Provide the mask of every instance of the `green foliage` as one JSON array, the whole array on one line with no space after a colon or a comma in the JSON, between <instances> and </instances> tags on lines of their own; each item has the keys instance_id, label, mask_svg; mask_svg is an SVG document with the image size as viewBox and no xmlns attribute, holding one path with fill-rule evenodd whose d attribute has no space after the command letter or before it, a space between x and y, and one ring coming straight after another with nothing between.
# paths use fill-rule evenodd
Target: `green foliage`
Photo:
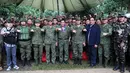
<instances>
[{"instance_id":1,"label":"green foliage","mask_svg":"<svg viewBox=\"0 0 130 73\"><path fill-rule=\"evenodd\" d=\"M22 13L25 15L31 15L36 17L40 17L40 15L41 11L30 6L21 6L19 5L16 9L16 14L18 14L18 15Z\"/></svg>"},{"instance_id":2,"label":"green foliage","mask_svg":"<svg viewBox=\"0 0 130 73\"><path fill-rule=\"evenodd\" d=\"M43 14L43 16L48 17L50 16L55 17L58 15L58 11L46 10L45 10ZM59 15L64 15L64 12L61 12L60 10Z\"/></svg>"},{"instance_id":3,"label":"green foliage","mask_svg":"<svg viewBox=\"0 0 130 73\"><path fill-rule=\"evenodd\" d=\"M99 5L98 6L91 9L90 12L93 13L101 13L101 12L109 14L109 13L114 12L122 12L126 13L128 9L127 10L129 2L128 1L130 0L104 0L104 2Z\"/></svg>"},{"instance_id":4,"label":"green foliage","mask_svg":"<svg viewBox=\"0 0 130 73\"><path fill-rule=\"evenodd\" d=\"M0 16L8 17L12 16L23 17L25 15L30 15L36 17L46 17L50 16L55 17L58 15L58 11L46 10L43 12L39 9L34 8L30 6L24 6L20 5L18 6L15 4L9 4L5 5L1 5L0 8ZM63 12L59 12L59 15L63 15L64 13Z\"/></svg>"},{"instance_id":5,"label":"green foliage","mask_svg":"<svg viewBox=\"0 0 130 73\"><path fill-rule=\"evenodd\" d=\"M16 4L7 4L5 5L0 5L0 16L6 16L4 17L11 16L15 15Z\"/></svg>"}]
</instances>

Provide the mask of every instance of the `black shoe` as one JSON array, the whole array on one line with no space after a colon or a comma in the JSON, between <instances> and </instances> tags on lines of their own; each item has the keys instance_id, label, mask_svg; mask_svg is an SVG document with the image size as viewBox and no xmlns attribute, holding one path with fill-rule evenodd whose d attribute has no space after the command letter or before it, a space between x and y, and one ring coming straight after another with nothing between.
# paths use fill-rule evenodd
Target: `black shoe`
<instances>
[{"instance_id":1,"label":"black shoe","mask_svg":"<svg viewBox=\"0 0 130 73\"><path fill-rule=\"evenodd\" d=\"M115 71L117 71L119 69L119 65L117 65L112 69Z\"/></svg>"},{"instance_id":2,"label":"black shoe","mask_svg":"<svg viewBox=\"0 0 130 73\"><path fill-rule=\"evenodd\" d=\"M47 65L50 65L52 63L48 62L47 61Z\"/></svg>"},{"instance_id":3,"label":"black shoe","mask_svg":"<svg viewBox=\"0 0 130 73\"><path fill-rule=\"evenodd\" d=\"M73 64L76 65L77 63L77 57L76 59L75 57L74 62Z\"/></svg>"},{"instance_id":4,"label":"black shoe","mask_svg":"<svg viewBox=\"0 0 130 73\"><path fill-rule=\"evenodd\" d=\"M64 61L64 64L69 64L68 61Z\"/></svg>"},{"instance_id":5,"label":"black shoe","mask_svg":"<svg viewBox=\"0 0 130 73\"><path fill-rule=\"evenodd\" d=\"M22 60L22 65L24 68L25 64L25 60L26 59Z\"/></svg>"},{"instance_id":6,"label":"black shoe","mask_svg":"<svg viewBox=\"0 0 130 73\"><path fill-rule=\"evenodd\" d=\"M35 60L35 64L37 67L39 63L38 60Z\"/></svg>"},{"instance_id":7,"label":"black shoe","mask_svg":"<svg viewBox=\"0 0 130 73\"><path fill-rule=\"evenodd\" d=\"M82 65L82 59L79 59L78 62L79 65Z\"/></svg>"},{"instance_id":8,"label":"black shoe","mask_svg":"<svg viewBox=\"0 0 130 73\"><path fill-rule=\"evenodd\" d=\"M59 64L63 64L63 60L62 62L59 62Z\"/></svg>"},{"instance_id":9,"label":"black shoe","mask_svg":"<svg viewBox=\"0 0 130 73\"><path fill-rule=\"evenodd\" d=\"M40 57L39 62L39 64L42 64L42 61Z\"/></svg>"},{"instance_id":10,"label":"black shoe","mask_svg":"<svg viewBox=\"0 0 130 73\"><path fill-rule=\"evenodd\" d=\"M31 64L29 60L26 61L28 62L26 62L28 66L31 66Z\"/></svg>"}]
</instances>

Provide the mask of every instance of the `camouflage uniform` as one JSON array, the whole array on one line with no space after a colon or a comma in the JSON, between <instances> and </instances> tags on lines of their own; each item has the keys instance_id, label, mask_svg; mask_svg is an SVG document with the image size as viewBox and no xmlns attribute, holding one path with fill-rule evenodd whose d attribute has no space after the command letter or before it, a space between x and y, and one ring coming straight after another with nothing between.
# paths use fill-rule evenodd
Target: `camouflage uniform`
<instances>
[{"instance_id":1,"label":"camouflage uniform","mask_svg":"<svg viewBox=\"0 0 130 73\"><path fill-rule=\"evenodd\" d=\"M81 64L82 55L83 49L83 44L85 41L85 35L83 31L84 28L86 28L82 25L75 25L77 26L72 26L71 29L72 31L75 30L76 30L76 33L72 32L72 40L73 53L74 55L73 54L74 58L74 64Z\"/></svg>"},{"instance_id":2,"label":"camouflage uniform","mask_svg":"<svg viewBox=\"0 0 130 73\"><path fill-rule=\"evenodd\" d=\"M113 49L115 49L116 59L116 67L115 65L114 70L118 70L116 69L120 68L120 71L123 72L124 72L125 56L125 53L127 49L127 44L128 40L127 42L128 34L128 26L129 28L128 24L124 23L117 23L114 27L115 37L114 35L115 39L114 42L116 47Z\"/></svg>"},{"instance_id":3,"label":"camouflage uniform","mask_svg":"<svg viewBox=\"0 0 130 73\"><path fill-rule=\"evenodd\" d=\"M99 60L99 64L102 65L102 58L104 55L105 59L104 57L105 60L105 64L104 62L105 66L109 63L108 62L110 54L110 36L112 33L112 29L111 25L107 24L104 24L100 26L101 30L101 34L100 45L98 49Z\"/></svg>"},{"instance_id":4,"label":"camouflage uniform","mask_svg":"<svg viewBox=\"0 0 130 73\"><path fill-rule=\"evenodd\" d=\"M113 36L115 36L115 32L113 31L115 31L114 27L117 23L118 22L113 22L111 23L112 29L111 41L111 45L110 48L111 46L110 51L110 65L112 65L113 67L114 63L115 59L116 61L115 56L115 52L114 48L116 47L116 43L114 41L116 37Z\"/></svg>"},{"instance_id":5,"label":"camouflage uniform","mask_svg":"<svg viewBox=\"0 0 130 73\"><path fill-rule=\"evenodd\" d=\"M36 64L43 62L41 61L42 59L43 45L43 41L41 28L39 27L35 27L37 26L31 28L31 30L33 30L32 34L33 32L32 37L32 41L34 52L34 58L36 62Z\"/></svg>"},{"instance_id":6,"label":"camouflage uniform","mask_svg":"<svg viewBox=\"0 0 130 73\"><path fill-rule=\"evenodd\" d=\"M19 37L20 50L21 56L21 58L24 62L25 60L25 58L27 58L27 62L30 60L31 56L31 46L30 33L30 27L24 26L19 26L18 29L20 30Z\"/></svg>"},{"instance_id":7,"label":"camouflage uniform","mask_svg":"<svg viewBox=\"0 0 130 73\"><path fill-rule=\"evenodd\" d=\"M59 45L59 49L60 57L59 55L60 61L61 62L63 62L63 59L66 63L68 61L69 55L68 49L69 47L69 42L70 34L70 30L69 26L62 27L62 25L59 29L61 30L58 30L58 39L59 43L58 41ZM63 53L64 51L64 55Z\"/></svg>"},{"instance_id":8,"label":"camouflage uniform","mask_svg":"<svg viewBox=\"0 0 130 73\"><path fill-rule=\"evenodd\" d=\"M51 61L54 65L56 57L56 55L55 44L57 40L56 27L47 25L48 26L45 26L41 29L44 29L45 34L44 39L45 47L46 51L46 55L47 63L49 64ZM50 53L51 51L51 55Z\"/></svg>"}]
</instances>

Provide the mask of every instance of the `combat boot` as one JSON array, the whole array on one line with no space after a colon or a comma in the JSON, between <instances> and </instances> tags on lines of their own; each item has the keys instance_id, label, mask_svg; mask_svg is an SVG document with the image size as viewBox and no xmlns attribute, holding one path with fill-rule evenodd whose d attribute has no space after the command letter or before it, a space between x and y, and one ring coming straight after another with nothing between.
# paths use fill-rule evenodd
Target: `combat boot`
<instances>
[{"instance_id":1,"label":"combat boot","mask_svg":"<svg viewBox=\"0 0 130 73\"><path fill-rule=\"evenodd\" d=\"M39 63L37 58L35 61L36 66L38 66Z\"/></svg>"},{"instance_id":2,"label":"combat boot","mask_svg":"<svg viewBox=\"0 0 130 73\"><path fill-rule=\"evenodd\" d=\"M22 66L25 66L25 60L26 59L22 60Z\"/></svg>"},{"instance_id":3,"label":"combat boot","mask_svg":"<svg viewBox=\"0 0 130 73\"><path fill-rule=\"evenodd\" d=\"M97 65L102 66L102 57L100 55L99 60L99 64Z\"/></svg>"},{"instance_id":4,"label":"combat boot","mask_svg":"<svg viewBox=\"0 0 130 73\"><path fill-rule=\"evenodd\" d=\"M39 59L39 63L42 64L42 61L40 57Z\"/></svg>"},{"instance_id":5,"label":"combat boot","mask_svg":"<svg viewBox=\"0 0 130 73\"><path fill-rule=\"evenodd\" d=\"M82 65L82 59L77 59L79 60L78 63L80 65Z\"/></svg>"},{"instance_id":6,"label":"combat boot","mask_svg":"<svg viewBox=\"0 0 130 73\"><path fill-rule=\"evenodd\" d=\"M74 65L77 64L77 58L74 58L74 64L73 62Z\"/></svg>"},{"instance_id":7,"label":"combat boot","mask_svg":"<svg viewBox=\"0 0 130 73\"><path fill-rule=\"evenodd\" d=\"M108 64L109 59L107 58L106 57L104 64L104 68L106 68Z\"/></svg>"},{"instance_id":8,"label":"combat boot","mask_svg":"<svg viewBox=\"0 0 130 73\"><path fill-rule=\"evenodd\" d=\"M28 66L31 66L30 60L26 60L28 61L26 62Z\"/></svg>"}]
</instances>

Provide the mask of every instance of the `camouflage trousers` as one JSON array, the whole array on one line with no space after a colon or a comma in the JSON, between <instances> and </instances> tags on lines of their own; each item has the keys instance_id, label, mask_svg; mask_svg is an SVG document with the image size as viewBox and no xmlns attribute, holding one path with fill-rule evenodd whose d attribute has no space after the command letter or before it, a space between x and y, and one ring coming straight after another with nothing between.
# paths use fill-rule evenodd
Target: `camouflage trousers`
<instances>
[{"instance_id":1,"label":"camouflage trousers","mask_svg":"<svg viewBox=\"0 0 130 73\"><path fill-rule=\"evenodd\" d=\"M59 49L60 57L59 55L60 61L61 62L62 62L64 61L62 60L67 61L69 57L68 47L69 49L69 41L67 40L59 40Z\"/></svg>"},{"instance_id":2,"label":"camouflage trousers","mask_svg":"<svg viewBox=\"0 0 130 73\"><path fill-rule=\"evenodd\" d=\"M31 42L29 41L19 41L20 47L21 59L21 60L25 60L23 59L27 58L27 60L30 60L31 56Z\"/></svg>"},{"instance_id":3,"label":"camouflage trousers","mask_svg":"<svg viewBox=\"0 0 130 73\"><path fill-rule=\"evenodd\" d=\"M42 59L43 48L43 44L33 44L34 55L34 59L37 60L39 59L40 63Z\"/></svg>"},{"instance_id":4,"label":"camouflage trousers","mask_svg":"<svg viewBox=\"0 0 130 73\"><path fill-rule=\"evenodd\" d=\"M51 43L53 44L45 44L46 56L47 63L51 63L49 62L55 63L56 57L56 56L55 43Z\"/></svg>"},{"instance_id":5,"label":"camouflage trousers","mask_svg":"<svg viewBox=\"0 0 130 73\"><path fill-rule=\"evenodd\" d=\"M123 47L121 47L121 43L117 43L113 46L115 46L115 50L116 60L116 64L124 64L125 62L125 51L126 53L125 49L128 48L125 46L127 46L125 42Z\"/></svg>"},{"instance_id":6,"label":"camouflage trousers","mask_svg":"<svg viewBox=\"0 0 130 73\"><path fill-rule=\"evenodd\" d=\"M102 65L104 63L104 64L106 67L110 58L110 43L106 43L108 44L100 44L98 48L98 53L99 61L99 65ZM104 62L101 60L103 60L104 57Z\"/></svg>"},{"instance_id":7,"label":"camouflage trousers","mask_svg":"<svg viewBox=\"0 0 130 73\"><path fill-rule=\"evenodd\" d=\"M105 56L103 57L108 58L110 57L110 44L109 43L107 44L100 44L98 49L98 53L99 57Z\"/></svg>"},{"instance_id":8,"label":"camouflage trousers","mask_svg":"<svg viewBox=\"0 0 130 73\"><path fill-rule=\"evenodd\" d=\"M73 42L72 44L73 50L73 52L74 56L73 54L74 58L76 58L82 59L83 46L83 45L84 44L80 43Z\"/></svg>"}]
</instances>

